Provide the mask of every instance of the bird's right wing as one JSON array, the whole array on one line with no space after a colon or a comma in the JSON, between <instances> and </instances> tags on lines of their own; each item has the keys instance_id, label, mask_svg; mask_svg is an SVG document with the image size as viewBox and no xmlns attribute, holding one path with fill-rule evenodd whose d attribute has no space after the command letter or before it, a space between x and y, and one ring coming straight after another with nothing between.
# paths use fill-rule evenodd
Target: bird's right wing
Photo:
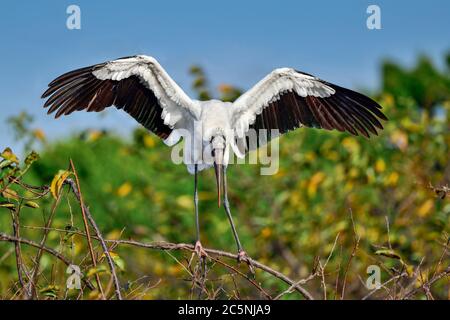
<instances>
[{"instance_id":1,"label":"bird's right wing","mask_svg":"<svg viewBox=\"0 0 450 320\"><path fill-rule=\"evenodd\" d=\"M190 99L183 91L170 77L154 58L147 56L141 55L123 58L75 70L62 75L51 82L41 98L48 98L43 107L49 107L48 114L56 112L55 117L82 110L99 112L112 105L124 110L145 127L164 139L168 137L177 123L186 118L198 119L201 111L200 106Z\"/></svg>"}]
</instances>

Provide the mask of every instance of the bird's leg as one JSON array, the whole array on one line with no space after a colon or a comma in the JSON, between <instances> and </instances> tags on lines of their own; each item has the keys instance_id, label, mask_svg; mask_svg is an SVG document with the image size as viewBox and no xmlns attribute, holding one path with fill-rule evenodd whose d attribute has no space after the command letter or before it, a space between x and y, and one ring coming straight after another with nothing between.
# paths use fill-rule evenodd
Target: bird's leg
<instances>
[{"instance_id":1,"label":"bird's leg","mask_svg":"<svg viewBox=\"0 0 450 320\"><path fill-rule=\"evenodd\" d=\"M252 274L253 273L254 274L253 264L252 266L251 260L245 251L244 251L239 239L239 237L234 224L230 210L230 209L227 192L227 183L226 168L224 165L223 169L223 173L224 195L223 204L230 223L233 235L237 245L238 250L238 254L237 258L238 262L242 262L243 261L247 263Z\"/></svg>"},{"instance_id":2,"label":"bird's leg","mask_svg":"<svg viewBox=\"0 0 450 320\"><path fill-rule=\"evenodd\" d=\"M194 188L194 205L195 209L196 229L196 236L195 251L200 258L203 258L207 256L207 254L205 250L204 250L200 241L200 229L199 222L198 201L198 165L196 164L193 166L195 167Z\"/></svg>"}]
</instances>

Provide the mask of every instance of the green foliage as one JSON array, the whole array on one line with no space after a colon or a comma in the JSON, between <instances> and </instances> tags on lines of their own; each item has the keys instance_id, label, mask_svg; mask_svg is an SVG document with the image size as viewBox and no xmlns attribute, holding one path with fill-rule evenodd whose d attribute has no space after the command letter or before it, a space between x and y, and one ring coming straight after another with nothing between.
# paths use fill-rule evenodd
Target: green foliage
<instances>
[{"instance_id":1,"label":"green foliage","mask_svg":"<svg viewBox=\"0 0 450 320\"><path fill-rule=\"evenodd\" d=\"M346 275L346 298L361 298L368 292L359 279L367 279L366 268L372 264L384 265L382 280L388 279L404 268L409 273L421 263L423 277L431 277L442 254L442 245L447 242L450 222L450 208L449 197L436 196L438 188L450 183L450 91L448 73L438 71L427 58L421 58L411 71L391 63L383 64L383 90L376 97L390 120L378 137L369 140L342 133L308 129L292 132L280 138L280 169L274 176L259 176L261 165L231 165L229 171L229 196L241 239L249 255L295 279L307 277L320 256L322 264L331 252L337 235L337 245L327 265L327 292L330 297L340 297L345 270L355 244L355 236L359 237L358 247ZM157 137L137 128L130 142L108 132L88 131L76 136L57 141L42 147L40 160L32 164L23 180L32 185L49 185L58 171L67 169L69 157L76 165L84 198L99 225L108 238L132 238L147 241L193 242L195 236L193 206L193 179L183 166L174 165L170 159L170 151ZM135 280L146 274L152 284L163 278L161 284L142 294L141 298L185 298L189 296L190 284L183 282L187 272L169 254L119 247L113 259L121 271L122 281L130 281L130 288L136 288ZM207 171L200 174L200 214L203 246L233 251L235 246L225 214L222 209L217 209L213 171ZM50 232L49 243L59 243L60 249L78 259L88 251L80 236L70 232L82 227L79 210L71 197L60 205L53 227L67 230L65 234ZM13 255L3 258L10 245L0 242L0 296L10 296L9 285L15 274ZM42 215L48 216L53 201L49 198L38 203L41 208L25 208L21 215L24 225L42 225ZM200 99L211 98L204 72L195 66L190 72L196 77L194 84ZM257 274L257 278L268 291L285 290L286 286L264 274ZM41 293L48 297L61 296L60 288L52 283L42 283ZM443 280L433 288L434 298L448 298L448 288ZM241 93L238 89L228 86L221 89L222 98L232 101ZM2 173L19 165L9 153L0 163ZM10 218L6 208L0 208L1 231L9 232ZM315 279L307 286L316 297L322 296L321 279ZM39 241L36 230L24 229L24 236ZM233 291L232 281L221 279L217 285ZM50 263L43 259L43 272L55 273ZM248 288L240 294L258 298L254 290ZM447 254L439 266L439 271L450 264ZM84 270L90 275L105 270L101 264L97 269ZM4 201L17 205L19 200L7 198L3 192ZM285 298L299 298L295 292ZM390 221L388 233L385 216ZM181 261L184 255L175 253ZM440 114L433 112L439 106ZM350 218L351 209L354 227Z\"/></svg>"},{"instance_id":2,"label":"green foliage","mask_svg":"<svg viewBox=\"0 0 450 320\"><path fill-rule=\"evenodd\" d=\"M383 92L390 94L397 100L408 99L412 99L417 107L433 110L444 102L450 100L450 70L443 72L437 69L429 58L421 56L413 68L409 69L404 68L392 62L387 61L382 65L383 77ZM446 61L448 65L449 55Z\"/></svg>"}]
</instances>

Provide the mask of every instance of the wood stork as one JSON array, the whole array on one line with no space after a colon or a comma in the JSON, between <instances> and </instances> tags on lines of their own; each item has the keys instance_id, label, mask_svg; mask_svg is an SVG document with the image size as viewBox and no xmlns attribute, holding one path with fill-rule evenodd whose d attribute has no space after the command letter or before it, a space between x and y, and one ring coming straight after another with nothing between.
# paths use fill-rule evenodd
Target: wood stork
<instances>
[{"instance_id":1,"label":"wood stork","mask_svg":"<svg viewBox=\"0 0 450 320\"><path fill-rule=\"evenodd\" d=\"M215 100L201 101L190 99L152 56L137 55L106 62L65 73L51 82L41 98L48 98L43 107L48 107L48 114L56 112L55 118L82 110L99 112L111 106L124 110L142 125L160 137L169 146L175 145L181 138L186 139L189 134L200 133L200 146L185 149L184 161L190 173L194 175L194 198L197 242L194 247L198 255L204 257L206 254L202 247L200 240L197 183L197 173L214 165L216 177L219 208L223 192L223 204L238 248L237 261L250 261L242 247L232 218L228 201L226 172L230 151L242 158L246 151L238 147L238 142L245 139L245 134L251 129L257 130L257 135L264 134L270 141L271 135L265 129L277 129L281 134L300 127L312 127L330 130L334 129L368 137L384 127L377 118L387 120L379 104L364 95L322 80L312 75L289 68L280 68L273 71L240 97L233 103ZM203 150L209 150L212 161L208 163L202 161L199 147Z\"/></svg>"}]
</instances>

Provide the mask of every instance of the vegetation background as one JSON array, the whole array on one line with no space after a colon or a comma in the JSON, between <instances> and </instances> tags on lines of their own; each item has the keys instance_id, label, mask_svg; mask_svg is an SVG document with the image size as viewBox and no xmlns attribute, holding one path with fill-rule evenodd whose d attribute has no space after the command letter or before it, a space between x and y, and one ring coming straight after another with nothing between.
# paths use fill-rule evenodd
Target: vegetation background
<instances>
[{"instance_id":1,"label":"vegetation background","mask_svg":"<svg viewBox=\"0 0 450 320\"><path fill-rule=\"evenodd\" d=\"M450 54L439 69L424 55L410 69L386 60L381 66L382 81L380 92L366 92L380 103L389 119L380 135L369 140L343 133L301 128L280 138L280 171L274 176L259 176L259 165L233 165L229 172L229 193L232 210L243 245L251 257L295 280L304 279L303 285L314 298L341 299L383 298L450 299L449 250L450 201L447 193L450 180ZM37 128L29 115L22 113L3 123L14 128L17 140L25 145L25 156L35 149L38 153L17 163L14 154L6 150L0 160L0 232L9 235L15 234L13 220L20 214L20 236L39 243L56 202L48 190L40 195L23 185L10 184L10 176L18 176L22 182L34 186L50 186L58 172L68 169L70 157L77 170L84 200L106 239L132 239L146 243L158 241L193 243L195 237L193 205L193 178L183 166L174 165L170 159L170 150L156 137L137 126L132 136L124 138L113 132L94 128L48 143L45 128ZM190 251L152 250L128 246L111 247L123 296L128 299L231 298L265 298L258 286L273 298L304 299L299 292L284 292L290 285L258 269L254 280L247 280L248 267L228 260L234 271L209 259L204 291L199 291ZM63 186L45 244L80 267L86 279L99 278L108 299L114 297L109 270L101 248L94 238L97 267L92 266L80 207L72 192ZM235 245L225 213L217 205L213 171L200 174L200 212L202 241L205 247L235 252ZM0 240L0 299L23 299L31 271L36 264L36 248L21 244L22 281L18 276L17 245ZM66 289L66 265L45 252L39 262L40 272L36 285L36 297L43 299L101 298L99 290L86 290L80 295L79 290ZM200 99L215 97L232 101L241 93L239 87L225 84L212 91L202 68L195 66L190 69L194 88ZM372 292L365 285L370 265L380 265L383 288Z\"/></svg>"}]
</instances>

